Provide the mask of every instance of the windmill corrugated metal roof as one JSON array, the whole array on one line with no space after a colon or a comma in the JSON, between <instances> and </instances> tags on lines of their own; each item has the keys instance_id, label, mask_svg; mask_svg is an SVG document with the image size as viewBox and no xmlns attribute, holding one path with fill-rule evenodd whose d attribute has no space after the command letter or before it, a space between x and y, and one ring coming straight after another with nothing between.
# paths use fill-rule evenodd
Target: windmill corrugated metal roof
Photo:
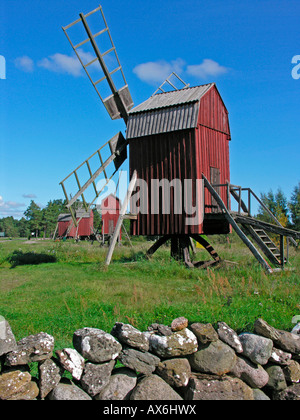
<instances>
[{"instance_id":1,"label":"windmill corrugated metal roof","mask_svg":"<svg viewBox=\"0 0 300 420\"><path fill-rule=\"evenodd\" d=\"M80 209L76 211L76 217L77 219L90 218L91 216L91 211L85 211L84 209Z\"/></svg>"},{"instance_id":2,"label":"windmill corrugated metal roof","mask_svg":"<svg viewBox=\"0 0 300 420\"><path fill-rule=\"evenodd\" d=\"M169 92L158 94L153 96L135 108L130 111L127 129L127 139L130 139L173 131L195 128L197 124L200 100L215 83Z\"/></svg>"},{"instance_id":3,"label":"windmill corrugated metal roof","mask_svg":"<svg viewBox=\"0 0 300 420\"><path fill-rule=\"evenodd\" d=\"M189 88L185 88L180 90L168 92L157 94L151 97L147 100L130 111L130 115L139 112L175 106L199 101L204 94L215 84L211 83L209 84L203 85Z\"/></svg>"},{"instance_id":4,"label":"windmill corrugated metal roof","mask_svg":"<svg viewBox=\"0 0 300 420\"><path fill-rule=\"evenodd\" d=\"M91 216L91 211L86 212L84 209L80 209L76 211L76 219L83 219L90 218ZM60 214L58 217L58 222L66 222L71 221L72 217L70 213L65 213L67 214Z\"/></svg>"},{"instance_id":5,"label":"windmill corrugated metal roof","mask_svg":"<svg viewBox=\"0 0 300 420\"><path fill-rule=\"evenodd\" d=\"M58 217L58 222L66 222L71 221L72 218L70 213L66 214L60 214Z\"/></svg>"}]
</instances>

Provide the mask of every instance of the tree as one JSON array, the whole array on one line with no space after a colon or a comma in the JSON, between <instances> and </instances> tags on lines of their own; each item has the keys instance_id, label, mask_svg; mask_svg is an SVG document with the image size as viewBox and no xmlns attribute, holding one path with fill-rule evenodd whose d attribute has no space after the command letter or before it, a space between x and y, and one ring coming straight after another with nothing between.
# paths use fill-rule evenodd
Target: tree
<instances>
[{"instance_id":1,"label":"tree","mask_svg":"<svg viewBox=\"0 0 300 420\"><path fill-rule=\"evenodd\" d=\"M289 218L289 211L288 202L282 190L278 189L275 195L271 189L267 194L261 193L261 199L264 204L279 221L283 226L287 226ZM275 223L271 217L265 209L261 206L260 206L257 217L260 220L271 223Z\"/></svg>"},{"instance_id":2,"label":"tree","mask_svg":"<svg viewBox=\"0 0 300 420\"><path fill-rule=\"evenodd\" d=\"M7 237L17 237L18 235L18 230L16 224L16 222L12 216L10 216L0 220L0 231L4 232Z\"/></svg>"},{"instance_id":3,"label":"tree","mask_svg":"<svg viewBox=\"0 0 300 420\"><path fill-rule=\"evenodd\" d=\"M291 227L296 230L300 231L300 181L296 187L295 187L289 203L289 207L291 215Z\"/></svg>"},{"instance_id":4,"label":"tree","mask_svg":"<svg viewBox=\"0 0 300 420\"><path fill-rule=\"evenodd\" d=\"M29 221L29 225L31 232L35 232L35 237L39 236L40 229L41 231L43 226L42 223L42 216L43 216L41 208L32 200L31 200L30 204L26 211L24 212L25 218Z\"/></svg>"},{"instance_id":5,"label":"tree","mask_svg":"<svg viewBox=\"0 0 300 420\"><path fill-rule=\"evenodd\" d=\"M96 207L95 209L94 207L93 211L94 219L94 224L93 222L94 229L101 233L102 229L102 222L101 217Z\"/></svg>"},{"instance_id":6,"label":"tree","mask_svg":"<svg viewBox=\"0 0 300 420\"><path fill-rule=\"evenodd\" d=\"M60 200L54 200L52 201L50 200L47 205L42 211L42 221L44 233L44 236L48 236L52 237L54 233L57 223L58 217L60 213L65 212L65 204L66 204L63 200L59 199Z\"/></svg>"},{"instance_id":7,"label":"tree","mask_svg":"<svg viewBox=\"0 0 300 420\"><path fill-rule=\"evenodd\" d=\"M18 236L22 238L26 238L28 237L30 233L29 223L24 217L17 221Z\"/></svg>"}]
</instances>

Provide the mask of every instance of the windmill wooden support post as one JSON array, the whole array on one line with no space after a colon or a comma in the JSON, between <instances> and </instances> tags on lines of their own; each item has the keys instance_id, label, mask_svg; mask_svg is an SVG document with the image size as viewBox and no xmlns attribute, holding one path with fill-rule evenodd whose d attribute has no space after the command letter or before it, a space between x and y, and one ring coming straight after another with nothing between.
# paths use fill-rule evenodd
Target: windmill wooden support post
<instances>
[{"instance_id":1,"label":"windmill wooden support post","mask_svg":"<svg viewBox=\"0 0 300 420\"><path fill-rule=\"evenodd\" d=\"M194 268L194 266L191 261L189 250L191 246L191 241L189 235L176 235L171 237L171 257L178 261L180 261L184 262L186 266L190 268Z\"/></svg>"},{"instance_id":2,"label":"windmill wooden support post","mask_svg":"<svg viewBox=\"0 0 300 420\"><path fill-rule=\"evenodd\" d=\"M56 226L53 236L52 240L55 240L56 234L58 230L59 223L57 223Z\"/></svg>"},{"instance_id":3,"label":"windmill wooden support post","mask_svg":"<svg viewBox=\"0 0 300 420\"><path fill-rule=\"evenodd\" d=\"M189 235L165 235L158 239L155 243L147 252L146 256L149 258L162 246L168 241L171 240L171 257L176 260L184 263L186 267L191 268L206 268L214 266L218 266L222 262L220 257L214 249L201 235L195 234L191 234ZM199 261L193 262L190 256L190 247L193 253L195 253L194 246L191 242L194 240L199 243L210 255L213 259L209 261Z\"/></svg>"},{"instance_id":4,"label":"windmill wooden support post","mask_svg":"<svg viewBox=\"0 0 300 420\"><path fill-rule=\"evenodd\" d=\"M112 238L111 241L109 249L105 263L108 267L110 265L112 257L119 235L120 230L122 226L124 218L129 202L131 196L135 187L137 180L137 173L135 170L134 172L130 182L128 189L127 194L121 209L119 219L115 228L115 230Z\"/></svg>"},{"instance_id":5,"label":"windmill wooden support post","mask_svg":"<svg viewBox=\"0 0 300 420\"><path fill-rule=\"evenodd\" d=\"M284 240L284 236L282 235L280 235L280 259L282 268L284 268L285 262L285 253Z\"/></svg>"}]
</instances>

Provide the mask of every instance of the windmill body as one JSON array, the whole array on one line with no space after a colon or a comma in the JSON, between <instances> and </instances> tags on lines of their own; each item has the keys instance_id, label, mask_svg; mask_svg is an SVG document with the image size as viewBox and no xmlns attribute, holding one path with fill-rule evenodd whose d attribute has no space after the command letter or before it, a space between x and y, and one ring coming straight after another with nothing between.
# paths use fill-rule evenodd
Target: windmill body
<instances>
[{"instance_id":1,"label":"windmill body","mask_svg":"<svg viewBox=\"0 0 300 420\"><path fill-rule=\"evenodd\" d=\"M162 93L155 95L140 105L130 111L127 129L127 138L130 148L130 170L132 174L136 170L139 178L145 180L149 188L147 199L148 210L147 214L139 214L137 221L132 221L132 235L177 235L200 234L222 234L229 233L229 225L226 220L210 223L209 215L219 212L218 205L207 191L197 191L197 180L202 180L202 173L215 184L230 183L229 150L230 134L228 113L215 84L209 84L175 91ZM190 196L191 208L198 208L198 220L194 220L185 200ZM230 203L227 189L220 189L220 196L225 203ZM170 182L161 182L161 188L155 192L151 185L153 179L160 181L165 180ZM178 184L177 196L174 190Z\"/></svg>"}]
</instances>

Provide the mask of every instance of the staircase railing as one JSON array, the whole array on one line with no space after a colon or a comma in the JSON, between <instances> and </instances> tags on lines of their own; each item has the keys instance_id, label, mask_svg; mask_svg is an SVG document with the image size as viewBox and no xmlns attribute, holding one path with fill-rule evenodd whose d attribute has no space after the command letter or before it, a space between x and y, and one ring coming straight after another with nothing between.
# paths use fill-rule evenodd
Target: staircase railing
<instances>
[{"instance_id":1,"label":"staircase railing","mask_svg":"<svg viewBox=\"0 0 300 420\"><path fill-rule=\"evenodd\" d=\"M230 208L227 208L225 204L221 198L216 190L215 191L216 186L212 186L203 174L202 175L204 181L204 185L215 200L224 216L228 222L236 232L240 238L249 249L265 270L270 273L273 273L273 270L266 260L262 256L258 250L255 247L252 242L248 239L247 235L243 232L234 219L231 213ZM230 191L229 185L225 185ZM225 186L223 185L217 185L220 186Z\"/></svg>"},{"instance_id":2,"label":"staircase railing","mask_svg":"<svg viewBox=\"0 0 300 420\"><path fill-rule=\"evenodd\" d=\"M230 194L237 201L238 205L238 214L241 214L242 211L248 214L249 217L251 217L252 201L251 202L252 197L258 202L261 207L265 210L277 226L283 227L280 222L263 202L253 191L251 188L245 188L231 184L228 183L224 184L211 185L215 188L220 188L222 187L227 189L227 206L228 210L230 206ZM295 247L298 247L298 243L293 238L289 237L288 242L290 241ZM247 197L247 203L242 198L242 192L248 192Z\"/></svg>"}]
</instances>

